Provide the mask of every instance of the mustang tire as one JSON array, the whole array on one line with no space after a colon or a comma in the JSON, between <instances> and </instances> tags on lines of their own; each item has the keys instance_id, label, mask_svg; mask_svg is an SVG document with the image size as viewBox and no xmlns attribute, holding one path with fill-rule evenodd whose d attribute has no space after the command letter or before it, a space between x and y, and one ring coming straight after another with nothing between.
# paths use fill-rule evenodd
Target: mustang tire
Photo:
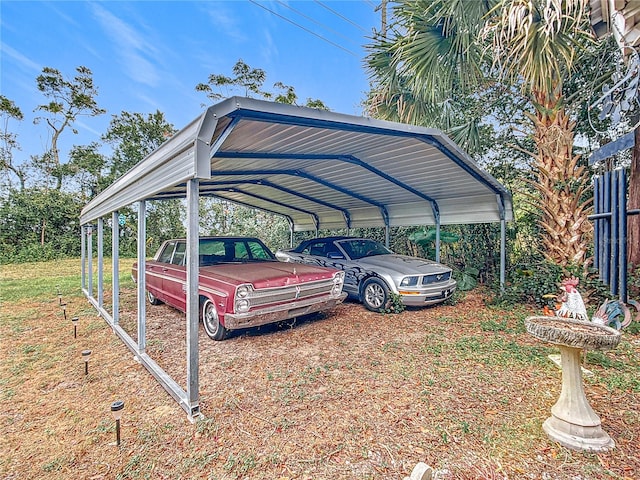
<instances>
[{"instance_id":1,"label":"mustang tire","mask_svg":"<svg viewBox=\"0 0 640 480\"><path fill-rule=\"evenodd\" d=\"M385 282L377 278L371 278L366 280L362 287L361 300L367 309L376 312L382 312L385 308L389 297L388 288Z\"/></svg>"}]
</instances>

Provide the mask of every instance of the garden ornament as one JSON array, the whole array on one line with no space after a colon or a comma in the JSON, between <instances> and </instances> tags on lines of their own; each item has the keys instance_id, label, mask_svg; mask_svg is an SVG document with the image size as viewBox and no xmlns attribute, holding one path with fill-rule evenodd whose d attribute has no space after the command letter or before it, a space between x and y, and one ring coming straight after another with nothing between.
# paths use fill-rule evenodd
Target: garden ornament
<instances>
[{"instance_id":1,"label":"garden ornament","mask_svg":"<svg viewBox=\"0 0 640 480\"><path fill-rule=\"evenodd\" d=\"M556 311L555 314L560 317L573 318L579 320L588 321L588 317L585 305L581 295L576 288L580 280L574 276L563 280L560 287L563 292L560 297L561 305Z\"/></svg>"}]
</instances>

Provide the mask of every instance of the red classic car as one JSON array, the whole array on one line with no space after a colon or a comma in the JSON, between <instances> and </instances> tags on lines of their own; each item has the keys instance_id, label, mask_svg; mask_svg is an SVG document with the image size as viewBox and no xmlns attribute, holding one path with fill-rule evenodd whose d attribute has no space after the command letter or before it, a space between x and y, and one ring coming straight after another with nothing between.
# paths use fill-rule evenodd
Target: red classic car
<instances>
[{"instance_id":1,"label":"red classic car","mask_svg":"<svg viewBox=\"0 0 640 480\"><path fill-rule=\"evenodd\" d=\"M278 262L272 252L258 238L232 237L201 237L199 247L199 279L200 315L207 335L214 340L223 340L231 330L262 325L330 309L344 300L347 294L342 292L344 273L335 269L313 266ZM153 260L146 261L146 288L149 302L154 305L165 303L181 311L186 311L186 239L165 240ZM137 264L133 265L133 278L137 280Z\"/></svg>"}]
</instances>

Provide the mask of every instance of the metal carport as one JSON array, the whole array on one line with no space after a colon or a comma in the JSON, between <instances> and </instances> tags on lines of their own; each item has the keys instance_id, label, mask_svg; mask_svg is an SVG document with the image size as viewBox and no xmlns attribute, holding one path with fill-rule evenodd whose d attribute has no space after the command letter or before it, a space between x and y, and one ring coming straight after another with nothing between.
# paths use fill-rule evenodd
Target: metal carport
<instances>
[{"instance_id":1,"label":"metal carport","mask_svg":"<svg viewBox=\"0 0 640 480\"><path fill-rule=\"evenodd\" d=\"M367 227L386 227L387 238L390 226L435 225L438 233L440 225L501 222L501 282L504 282L505 223L513 219L511 194L439 130L239 97L233 97L211 107L87 204L81 213L82 237L82 288L89 300L140 360L181 405L191 418L199 417L198 382L198 255L187 256L187 387L185 391L145 354L145 287L144 274L146 226L145 222L146 200L187 198L187 241L190 251L198 251L198 196L213 196L287 217L293 231ZM138 206L138 342L134 341L118 324L118 210L135 202ZM111 315L103 306L102 242L104 217L112 216L113 239L113 306ZM92 254L93 223L97 223L97 299L93 293Z\"/></svg>"}]
</instances>

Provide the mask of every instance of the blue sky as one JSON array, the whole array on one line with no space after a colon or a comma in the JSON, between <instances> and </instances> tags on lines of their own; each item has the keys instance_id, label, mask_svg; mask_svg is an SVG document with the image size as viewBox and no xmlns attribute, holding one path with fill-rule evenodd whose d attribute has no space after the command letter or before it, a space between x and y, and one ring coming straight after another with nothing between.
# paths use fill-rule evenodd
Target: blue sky
<instances>
[{"instance_id":1,"label":"blue sky","mask_svg":"<svg viewBox=\"0 0 640 480\"><path fill-rule=\"evenodd\" d=\"M15 160L42 153L48 142L45 124L33 125L37 105L45 103L45 98L37 89L35 80L44 67L56 68L69 78L73 78L77 65L90 68L99 91L97 102L108 114L94 118L82 117L75 125L79 132L76 136L67 130L60 144L63 161L72 145L84 145L98 140L106 130L112 115L125 111L146 114L160 110L178 130L200 114L207 99L204 93L196 92L195 85L206 81L211 73L232 76L232 67L240 58L251 67L266 70L265 88L269 90L278 81L294 87L302 104L308 98L320 99L334 112L361 115L360 105L368 88L367 75L363 67L364 44L368 42L374 28L380 29L380 14L374 10L379 0L323 1L112 1L96 2L74 1L49 1L45 2L2 0L0 4L1 31L0 40L0 92L18 105L26 117L23 121L10 123L10 131L17 133L22 150L13 154Z\"/></svg>"}]
</instances>

